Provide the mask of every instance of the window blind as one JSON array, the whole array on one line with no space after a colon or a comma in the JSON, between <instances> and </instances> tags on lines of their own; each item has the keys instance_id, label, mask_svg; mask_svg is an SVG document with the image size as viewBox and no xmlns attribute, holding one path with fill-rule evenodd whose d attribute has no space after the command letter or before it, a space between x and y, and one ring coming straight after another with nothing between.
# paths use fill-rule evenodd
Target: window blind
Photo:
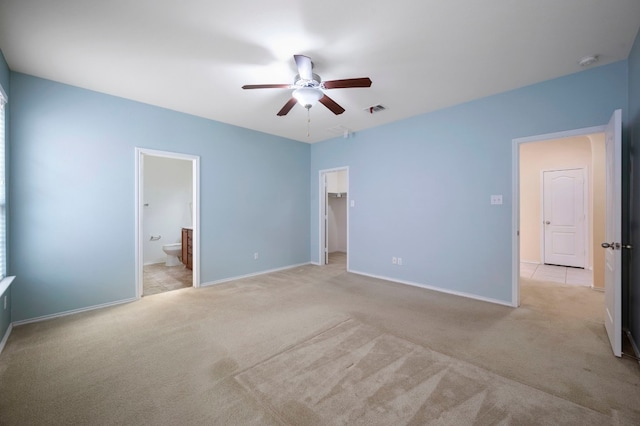
<instances>
[{"instance_id":1,"label":"window blind","mask_svg":"<svg viewBox=\"0 0 640 426\"><path fill-rule=\"evenodd\" d=\"M5 110L7 99L1 87L0 88L0 280L6 276L7 257L6 252L6 197L5 154Z\"/></svg>"}]
</instances>

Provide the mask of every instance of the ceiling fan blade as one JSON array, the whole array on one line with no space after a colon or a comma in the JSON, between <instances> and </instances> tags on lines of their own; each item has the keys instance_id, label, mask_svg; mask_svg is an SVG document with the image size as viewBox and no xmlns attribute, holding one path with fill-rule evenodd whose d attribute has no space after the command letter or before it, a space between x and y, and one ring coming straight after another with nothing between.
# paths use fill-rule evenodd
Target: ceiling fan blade
<instances>
[{"instance_id":1,"label":"ceiling fan blade","mask_svg":"<svg viewBox=\"0 0 640 426\"><path fill-rule=\"evenodd\" d=\"M318 101L324 105L335 114L337 115L342 114L346 110L343 108L332 99L326 95L325 95Z\"/></svg>"},{"instance_id":2,"label":"ceiling fan blade","mask_svg":"<svg viewBox=\"0 0 640 426\"><path fill-rule=\"evenodd\" d=\"M326 81L323 84L325 89L346 88L369 87L371 86L372 82L367 76L366 78L360 78L346 79Z\"/></svg>"},{"instance_id":3,"label":"ceiling fan blade","mask_svg":"<svg viewBox=\"0 0 640 426\"><path fill-rule=\"evenodd\" d=\"M297 100L296 99L292 97L282 108L277 114L277 116L285 116L293 107L297 102Z\"/></svg>"},{"instance_id":4,"label":"ceiling fan blade","mask_svg":"<svg viewBox=\"0 0 640 426\"><path fill-rule=\"evenodd\" d=\"M289 84L258 84L256 85L246 85L242 86L242 89L256 89L275 88L289 88L292 86Z\"/></svg>"},{"instance_id":5,"label":"ceiling fan blade","mask_svg":"<svg viewBox=\"0 0 640 426\"><path fill-rule=\"evenodd\" d=\"M309 57L302 55L293 55L298 69L298 73L301 79L311 81L313 80L312 63L311 59Z\"/></svg>"}]
</instances>

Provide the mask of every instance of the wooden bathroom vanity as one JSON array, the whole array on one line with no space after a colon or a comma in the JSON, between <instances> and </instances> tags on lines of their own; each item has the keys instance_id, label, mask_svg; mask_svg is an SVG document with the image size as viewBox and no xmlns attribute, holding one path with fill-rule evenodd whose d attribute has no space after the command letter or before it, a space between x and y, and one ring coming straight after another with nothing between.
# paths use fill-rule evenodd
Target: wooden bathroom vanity
<instances>
[{"instance_id":1,"label":"wooden bathroom vanity","mask_svg":"<svg viewBox=\"0 0 640 426\"><path fill-rule=\"evenodd\" d=\"M182 256L181 254L182 261L188 269L192 270L192 232L193 232L191 228L182 228Z\"/></svg>"}]
</instances>

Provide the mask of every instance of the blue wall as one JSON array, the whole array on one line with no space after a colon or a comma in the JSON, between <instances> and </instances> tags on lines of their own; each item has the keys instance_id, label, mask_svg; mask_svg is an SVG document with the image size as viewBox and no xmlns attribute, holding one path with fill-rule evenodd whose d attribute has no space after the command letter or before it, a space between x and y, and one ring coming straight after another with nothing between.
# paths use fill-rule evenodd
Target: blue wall
<instances>
[{"instance_id":1,"label":"blue wall","mask_svg":"<svg viewBox=\"0 0 640 426\"><path fill-rule=\"evenodd\" d=\"M134 146L201 155L201 278L204 283L318 259L318 170L350 165L350 197L356 204L350 211L350 267L354 271L440 288L507 303L511 303L511 249L512 139L608 123L613 109L622 108L625 124L629 107L633 128L638 129L638 104L634 98L638 85L638 41L630 59L357 133L350 139L339 138L311 146L265 134L16 73L11 73L10 234L20 236L9 241L9 272L18 276L13 286L13 322L134 297ZM503 194L504 205L489 205L490 194ZM403 257L403 266L391 265L391 256ZM261 253L259 261L252 260L255 250Z\"/></svg>"},{"instance_id":2,"label":"blue wall","mask_svg":"<svg viewBox=\"0 0 640 426\"><path fill-rule=\"evenodd\" d=\"M348 139L336 139L311 146L311 235L311 260L318 261L318 170L342 166L350 166L350 196L356 205L350 209L350 270L510 303L512 295L512 139L606 124L615 109L622 108L624 122L628 103L627 84L627 61L622 61L582 72L361 132ZM490 206L491 194L502 194L504 202L502 206ZM391 256L403 257L403 266L392 265Z\"/></svg>"},{"instance_id":3,"label":"blue wall","mask_svg":"<svg viewBox=\"0 0 640 426\"><path fill-rule=\"evenodd\" d=\"M633 202L631 220L632 244L636 249L631 251L633 270L632 268L631 286L629 290L629 328L636 343L640 343L640 249L640 231L639 227L640 201L640 172L636 163L632 178L633 182L631 186L633 191L632 198ZM640 31L636 37L635 42L628 60L629 66L629 119L630 141L632 161L639 162L636 156L640 147Z\"/></svg>"},{"instance_id":4,"label":"blue wall","mask_svg":"<svg viewBox=\"0 0 640 426\"><path fill-rule=\"evenodd\" d=\"M310 147L306 144L17 73L11 73L12 142L10 185L11 234L17 236L10 243L10 269L17 277L13 285L13 322L135 297L134 208L134 148L139 147L197 155L201 156L201 283L309 262L309 175ZM255 251L260 252L260 260L252 260Z\"/></svg>"},{"instance_id":5,"label":"blue wall","mask_svg":"<svg viewBox=\"0 0 640 426\"><path fill-rule=\"evenodd\" d=\"M3 338L11 322L11 286L6 291L0 294L0 341ZM0 52L0 85L8 96L10 96L10 71L1 50ZM9 108L5 108L5 153L10 151L9 146L10 133L9 124L10 119ZM7 171L9 166L8 155L4 154L6 159L5 166ZM7 296L7 308L4 310L4 297ZM11 273L11 269L7 272Z\"/></svg>"}]
</instances>

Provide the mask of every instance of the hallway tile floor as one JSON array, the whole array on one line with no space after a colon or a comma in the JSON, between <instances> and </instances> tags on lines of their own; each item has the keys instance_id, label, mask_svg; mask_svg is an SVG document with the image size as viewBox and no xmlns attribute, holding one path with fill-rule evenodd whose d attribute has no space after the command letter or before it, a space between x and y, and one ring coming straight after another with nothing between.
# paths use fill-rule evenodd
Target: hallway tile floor
<instances>
[{"instance_id":1,"label":"hallway tile floor","mask_svg":"<svg viewBox=\"0 0 640 426\"><path fill-rule=\"evenodd\" d=\"M520 276L524 278L528 278L533 280L563 283L569 285L592 287L593 283L593 274L591 270L553 265L548 265L520 262Z\"/></svg>"}]
</instances>

